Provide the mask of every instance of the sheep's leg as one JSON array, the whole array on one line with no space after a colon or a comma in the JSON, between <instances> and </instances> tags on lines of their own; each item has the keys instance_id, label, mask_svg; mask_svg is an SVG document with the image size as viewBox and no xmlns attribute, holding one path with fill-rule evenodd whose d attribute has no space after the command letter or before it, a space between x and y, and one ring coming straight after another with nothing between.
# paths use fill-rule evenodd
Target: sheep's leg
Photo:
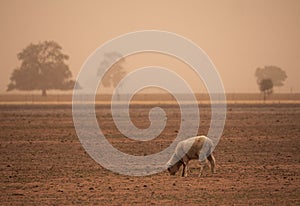
<instances>
[{"instance_id":1,"label":"sheep's leg","mask_svg":"<svg viewBox=\"0 0 300 206\"><path fill-rule=\"evenodd\" d=\"M206 165L207 159L203 159L205 160L200 161L200 170L199 177L202 176L203 172L204 169Z\"/></svg>"},{"instance_id":2,"label":"sheep's leg","mask_svg":"<svg viewBox=\"0 0 300 206\"><path fill-rule=\"evenodd\" d=\"M184 177L186 172L186 164L185 163L183 164L182 175L180 176Z\"/></svg>"},{"instance_id":3,"label":"sheep's leg","mask_svg":"<svg viewBox=\"0 0 300 206\"><path fill-rule=\"evenodd\" d=\"M187 177L188 175L188 163L184 163L183 166L182 173L182 177Z\"/></svg>"},{"instance_id":4,"label":"sheep's leg","mask_svg":"<svg viewBox=\"0 0 300 206\"><path fill-rule=\"evenodd\" d=\"M187 177L188 173L188 166L189 158L186 156L185 155L182 159L183 164L182 177Z\"/></svg>"},{"instance_id":5,"label":"sheep's leg","mask_svg":"<svg viewBox=\"0 0 300 206\"><path fill-rule=\"evenodd\" d=\"M214 156L211 154L206 158L209 160L209 161L211 165L211 171L213 174L216 173L215 165L216 165Z\"/></svg>"},{"instance_id":6,"label":"sheep's leg","mask_svg":"<svg viewBox=\"0 0 300 206\"><path fill-rule=\"evenodd\" d=\"M188 175L188 163L187 161L185 168L185 177L189 176Z\"/></svg>"},{"instance_id":7,"label":"sheep's leg","mask_svg":"<svg viewBox=\"0 0 300 206\"><path fill-rule=\"evenodd\" d=\"M200 170L199 177L201 177L203 172L204 167L205 166L201 164L200 166Z\"/></svg>"}]
</instances>

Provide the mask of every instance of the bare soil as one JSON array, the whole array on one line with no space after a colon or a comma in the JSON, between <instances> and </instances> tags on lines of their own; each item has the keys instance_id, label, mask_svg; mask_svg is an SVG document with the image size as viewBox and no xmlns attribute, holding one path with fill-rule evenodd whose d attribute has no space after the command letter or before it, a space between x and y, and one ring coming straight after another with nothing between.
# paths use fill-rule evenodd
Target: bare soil
<instances>
[{"instance_id":1,"label":"bare soil","mask_svg":"<svg viewBox=\"0 0 300 206\"><path fill-rule=\"evenodd\" d=\"M0 105L0 205L157 205L201 205L300 205L300 104L230 104L228 108L226 125L221 139L214 152L217 163L217 173L213 175L207 170L203 177L198 177L199 167L197 161L191 162L191 169L189 177L171 176L165 171L155 175L140 177L133 177L116 174L104 168L93 160L85 151L77 138L73 123L71 105ZM100 127L113 146L126 153L137 155L146 155L155 153L167 147L176 136L180 125L180 112L176 105L163 105L168 118L167 125L163 133L153 141L143 143L129 140L118 131L111 118L110 107L100 104L96 109ZM147 117L150 108L157 105L132 105L131 110L131 119L139 128L147 128L150 123ZM198 134L206 134L208 130L210 121L210 112L209 105L200 105L201 115L201 125Z\"/></svg>"}]
</instances>

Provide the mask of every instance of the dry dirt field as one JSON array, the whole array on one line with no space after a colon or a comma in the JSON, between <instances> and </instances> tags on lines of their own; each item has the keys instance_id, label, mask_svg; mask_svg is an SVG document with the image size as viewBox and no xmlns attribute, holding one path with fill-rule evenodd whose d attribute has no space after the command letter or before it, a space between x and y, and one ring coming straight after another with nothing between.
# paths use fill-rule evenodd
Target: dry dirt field
<instances>
[{"instance_id":1,"label":"dry dirt field","mask_svg":"<svg viewBox=\"0 0 300 206\"><path fill-rule=\"evenodd\" d=\"M215 156L217 163L217 174L211 175L208 170L203 177L198 177L199 165L195 161L191 163L190 177L183 178L178 176L171 176L165 171L158 174L144 177L135 177L119 175L107 170L90 158L81 145L77 137L72 120L72 111L70 105L27 105L0 105L0 205L184 205L300 205L300 104L229 104L226 125L221 139L215 150ZM109 106L99 105L96 108L99 124L107 138L115 147L124 152L137 155L145 155L157 152L167 147L175 137L178 131L180 114L177 105L163 105L168 117L167 125L163 133L153 141L147 142L133 142L123 137L118 131L112 121ZM149 126L147 118L149 110L153 105L132 105L131 110L131 118L138 127L145 128ZM210 116L210 110L208 105L200 105L201 115L201 126L198 134L206 134L209 126Z\"/></svg>"}]
</instances>

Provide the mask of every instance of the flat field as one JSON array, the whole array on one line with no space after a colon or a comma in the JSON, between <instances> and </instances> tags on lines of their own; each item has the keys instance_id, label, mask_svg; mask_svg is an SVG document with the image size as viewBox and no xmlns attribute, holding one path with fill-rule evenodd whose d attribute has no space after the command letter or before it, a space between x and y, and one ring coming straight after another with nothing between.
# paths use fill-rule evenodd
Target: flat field
<instances>
[{"instance_id":1,"label":"flat field","mask_svg":"<svg viewBox=\"0 0 300 206\"><path fill-rule=\"evenodd\" d=\"M85 151L79 141L73 123L71 105L4 105L0 106L0 205L156 205L201 205L300 205L300 104L229 104L225 128L221 139L214 152L217 163L217 173L212 175L207 169L203 177L198 177L199 166L196 160L190 163L190 176L183 178L178 175L170 177L166 171L153 175L141 177L126 176L114 173L104 168L93 160ZM149 142L136 142L127 139L118 131L112 119L109 105L97 105L96 109L99 126L111 144L118 149L129 154L140 155L146 155L155 153L167 147L175 138L180 126L180 112L177 105L160 105L166 112L168 120L165 129L158 138ZM139 128L147 128L150 123L148 119L149 109L157 105L132 105L130 112L133 123ZM206 134L208 130L210 121L210 105L199 105L201 113L201 122L199 134Z\"/></svg>"}]
</instances>

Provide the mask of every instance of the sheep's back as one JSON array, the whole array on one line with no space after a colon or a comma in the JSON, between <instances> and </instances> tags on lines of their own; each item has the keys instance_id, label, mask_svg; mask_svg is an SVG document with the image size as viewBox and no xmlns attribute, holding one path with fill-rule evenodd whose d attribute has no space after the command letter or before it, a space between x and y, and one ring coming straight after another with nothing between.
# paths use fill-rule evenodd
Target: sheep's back
<instances>
[{"instance_id":1,"label":"sheep's back","mask_svg":"<svg viewBox=\"0 0 300 206\"><path fill-rule=\"evenodd\" d=\"M190 159L198 159L199 157L199 155L201 155L205 154L206 157L208 152L209 152L212 145L212 143L210 139L205 136L195 136L197 137L193 137L180 142L177 146L176 150L177 154L178 155L182 156L183 153L187 155ZM205 145L205 148L203 148L202 154L200 154L201 150L204 145Z\"/></svg>"}]
</instances>

